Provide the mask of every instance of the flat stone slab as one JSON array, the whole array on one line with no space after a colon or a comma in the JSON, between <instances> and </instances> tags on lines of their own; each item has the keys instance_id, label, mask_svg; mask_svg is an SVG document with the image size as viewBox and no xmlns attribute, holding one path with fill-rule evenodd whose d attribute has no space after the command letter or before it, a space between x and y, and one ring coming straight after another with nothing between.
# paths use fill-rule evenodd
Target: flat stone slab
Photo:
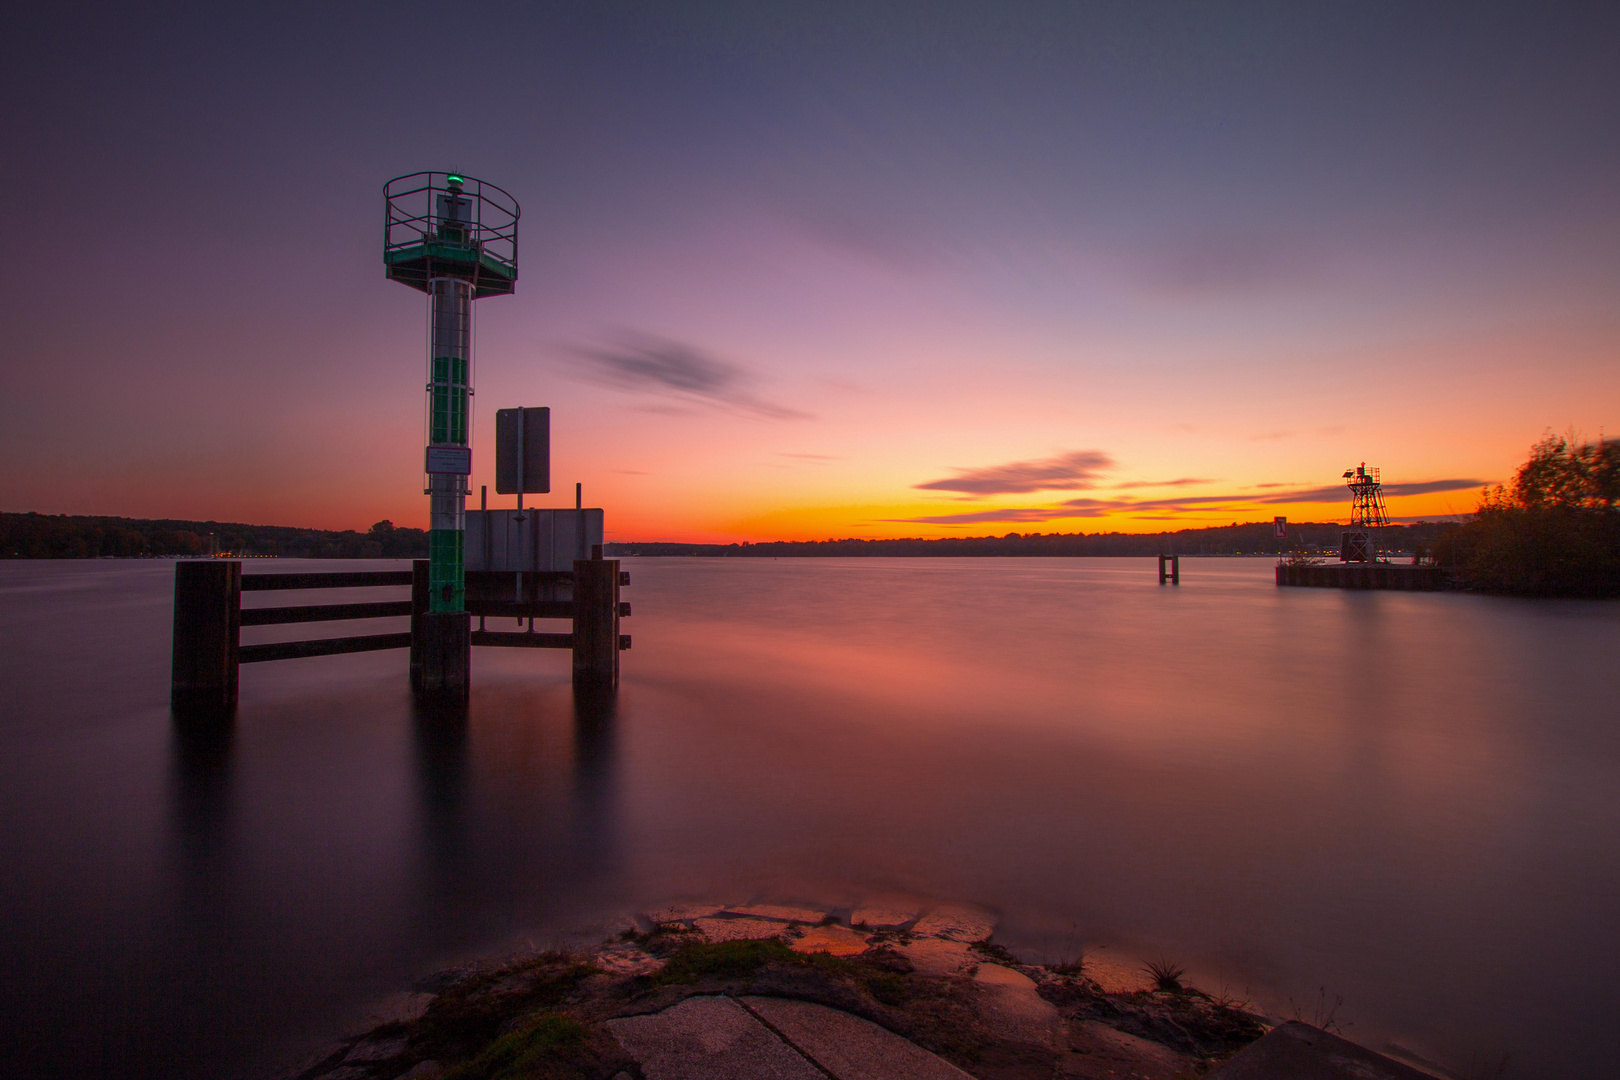
<instances>
[{"instance_id":1,"label":"flat stone slab","mask_svg":"<svg viewBox=\"0 0 1620 1080\"><path fill-rule=\"evenodd\" d=\"M639 1064L647 1080L825 1080L825 1075L736 1002L724 997L692 997L658 1014L609 1020L603 1025Z\"/></svg>"},{"instance_id":2,"label":"flat stone slab","mask_svg":"<svg viewBox=\"0 0 1620 1080\"><path fill-rule=\"evenodd\" d=\"M1207 1074L1207 1080L1434 1080L1428 1074L1321 1030L1299 1022L1290 1022L1279 1026Z\"/></svg>"},{"instance_id":3,"label":"flat stone slab","mask_svg":"<svg viewBox=\"0 0 1620 1080\"><path fill-rule=\"evenodd\" d=\"M1145 965L1140 959L1125 953L1097 952L1088 952L1082 958L1082 974L1097 983L1104 993L1113 994L1130 993L1153 988L1153 980L1147 973Z\"/></svg>"},{"instance_id":4,"label":"flat stone slab","mask_svg":"<svg viewBox=\"0 0 1620 1080\"><path fill-rule=\"evenodd\" d=\"M965 942L981 941L989 938L994 931L995 919L988 911L964 905L945 905L927 913L911 928L914 934L938 937Z\"/></svg>"},{"instance_id":5,"label":"flat stone slab","mask_svg":"<svg viewBox=\"0 0 1620 1080\"><path fill-rule=\"evenodd\" d=\"M387 1023L409 1023L421 1018L435 999L436 995L423 992L403 992L388 996L375 1003L367 1013L368 1026L376 1026Z\"/></svg>"},{"instance_id":6,"label":"flat stone slab","mask_svg":"<svg viewBox=\"0 0 1620 1080\"><path fill-rule=\"evenodd\" d=\"M802 953L826 953L837 956L848 956L866 952L868 945L865 936L840 925L816 926L789 944L793 950Z\"/></svg>"},{"instance_id":7,"label":"flat stone slab","mask_svg":"<svg viewBox=\"0 0 1620 1080\"><path fill-rule=\"evenodd\" d=\"M874 929L883 928L897 928L911 923L919 917L920 909L915 906L878 904L858 906L851 915L850 922L853 927L863 925Z\"/></svg>"},{"instance_id":8,"label":"flat stone slab","mask_svg":"<svg viewBox=\"0 0 1620 1080\"><path fill-rule=\"evenodd\" d=\"M1069 1080L1181 1080L1195 1074L1197 1062L1164 1046L1112 1028L1095 1021L1072 1021L1069 1026L1069 1052L1061 1056L1057 1063L1058 1075Z\"/></svg>"},{"instance_id":9,"label":"flat stone slab","mask_svg":"<svg viewBox=\"0 0 1620 1080\"><path fill-rule=\"evenodd\" d=\"M629 943L609 946L596 953L595 961L605 972L616 975L633 976L650 974L659 970L664 966L665 961L653 956L640 948Z\"/></svg>"},{"instance_id":10,"label":"flat stone slab","mask_svg":"<svg viewBox=\"0 0 1620 1080\"><path fill-rule=\"evenodd\" d=\"M723 904L713 903L693 902L662 907L646 913L646 917L655 924L663 924L689 921L718 914L726 908Z\"/></svg>"},{"instance_id":11,"label":"flat stone slab","mask_svg":"<svg viewBox=\"0 0 1620 1080\"><path fill-rule=\"evenodd\" d=\"M377 1040L367 1040L356 1044L343 1061L343 1065L359 1065L380 1062L393 1058L405 1050L406 1040L402 1037Z\"/></svg>"},{"instance_id":12,"label":"flat stone slab","mask_svg":"<svg viewBox=\"0 0 1620 1080\"><path fill-rule=\"evenodd\" d=\"M737 940L758 940L780 935L788 928L780 921L746 918L702 918L694 920L693 924L711 943Z\"/></svg>"},{"instance_id":13,"label":"flat stone slab","mask_svg":"<svg viewBox=\"0 0 1620 1080\"><path fill-rule=\"evenodd\" d=\"M833 1009L804 1001L747 996L739 1001L783 1035L789 1042L837 1080L972 1080L966 1073L906 1039L864 1019Z\"/></svg>"},{"instance_id":14,"label":"flat stone slab","mask_svg":"<svg viewBox=\"0 0 1620 1080\"><path fill-rule=\"evenodd\" d=\"M1026 975L998 964L981 963L973 976L974 982L988 991L985 1001L987 1018L1000 1035L1009 1040L1061 1052L1067 1048L1067 1033L1058 1009L1038 994L1036 983Z\"/></svg>"},{"instance_id":15,"label":"flat stone slab","mask_svg":"<svg viewBox=\"0 0 1620 1080\"><path fill-rule=\"evenodd\" d=\"M794 921L813 924L818 923L825 919L828 913L823 910L787 905L757 904L758 905L735 906L724 908L725 913L790 922Z\"/></svg>"},{"instance_id":16,"label":"flat stone slab","mask_svg":"<svg viewBox=\"0 0 1620 1080\"><path fill-rule=\"evenodd\" d=\"M931 975L945 975L956 974L982 960L971 951L968 943L941 939L923 938L895 948L910 962L916 971Z\"/></svg>"}]
</instances>

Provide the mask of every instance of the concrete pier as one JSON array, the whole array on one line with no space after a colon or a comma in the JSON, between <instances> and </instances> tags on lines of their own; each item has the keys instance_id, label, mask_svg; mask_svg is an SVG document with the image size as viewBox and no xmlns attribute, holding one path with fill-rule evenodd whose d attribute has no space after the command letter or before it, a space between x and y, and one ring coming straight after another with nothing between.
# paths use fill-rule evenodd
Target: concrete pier
<instances>
[{"instance_id":1,"label":"concrete pier","mask_svg":"<svg viewBox=\"0 0 1620 1080\"><path fill-rule=\"evenodd\" d=\"M1315 565L1291 565L1284 563L1276 567L1276 585L1282 586L1419 591L1442 591L1449 587L1448 575L1442 567L1379 563L1327 563Z\"/></svg>"}]
</instances>

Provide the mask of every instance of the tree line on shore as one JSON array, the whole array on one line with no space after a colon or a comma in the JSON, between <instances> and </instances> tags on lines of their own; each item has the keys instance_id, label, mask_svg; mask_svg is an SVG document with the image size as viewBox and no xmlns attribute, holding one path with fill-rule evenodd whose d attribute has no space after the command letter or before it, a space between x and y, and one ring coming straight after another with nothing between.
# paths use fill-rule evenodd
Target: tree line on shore
<instances>
[{"instance_id":1,"label":"tree line on shore","mask_svg":"<svg viewBox=\"0 0 1620 1080\"><path fill-rule=\"evenodd\" d=\"M1328 523L1289 524L1286 539L1277 539L1272 521L1151 533L1009 533L999 536L893 539L844 539L820 541L779 541L729 544L623 543L605 545L607 555L739 557L814 557L847 556L953 557L992 556L1012 557L1065 556L1135 557L1168 554L1217 556L1339 551L1344 524ZM1391 526L1379 531L1379 545L1387 550L1414 551L1430 547L1452 525L1439 522Z\"/></svg>"},{"instance_id":2,"label":"tree line on shore","mask_svg":"<svg viewBox=\"0 0 1620 1080\"><path fill-rule=\"evenodd\" d=\"M1573 436L1547 435L1532 447L1529 456L1510 484L1486 489L1472 519L1443 535L1432 549L1437 562L1451 568L1471 586L1482 591L1523 596L1620 597L1620 439L1577 442Z\"/></svg>"},{"instance_id":3,"label":"tree line on shore","mask_svg":"<svg viewBox=\"0 0 1620 1080\"><path fill-rule=\"evenodd\" d=\"M374 524L366 533L207 521L6 513L0 515L0 556L14 558L165 557L229 553L238 555L325 558L422 558L428 554L425 530L398 527L386 520ZM608 543L606 555L791 557L886 556L1112 556L1273 554L1282 551L1337 551L1343 526L1336 523L1290 524L1286 541L1276 539L1271 521L1147 534L1108 533L1013 533L997 536L873 540L843 539L722 544L651 543ZM1410 550L1433 543L1450 525L1419 524L1390 527L1380 538L1385 548Z\"/></svg>"},{"instance_id":4,"label":"tree line on shore","mask_svg":"<svg viewBox=\"0 0 1620 1080\"><path fill-rule=\"evenodd\" d=\"M0 513L0 558L174 557L227 553L239 555L320 558L414 558L427 556L428 542L425 530L397 527L385 519L363 533L352 530L326 530L205 521L20 513Z\"/></svg>"}]
</instances>

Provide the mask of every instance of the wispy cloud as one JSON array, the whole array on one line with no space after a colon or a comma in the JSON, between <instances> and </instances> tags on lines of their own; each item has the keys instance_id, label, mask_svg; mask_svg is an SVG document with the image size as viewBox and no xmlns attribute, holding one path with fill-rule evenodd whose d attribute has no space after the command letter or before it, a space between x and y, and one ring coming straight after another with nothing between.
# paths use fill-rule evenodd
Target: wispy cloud
<instances>
[{"instance_id":1,"label":"wispy cloud","mask_svg":"<svg viewBox=\"0 0 1620 1080\"><path fill-rule=\"evenodd\" d=\"M1294 289L1315 283L1322 277L1327 265L1320 252L1309 241L1296 237L1233 232L1185 236L1158 247L1137 263L1134 276L1153 292L1176 297L1224 297Z\"/></svg>"},{"instance_id":2,"label":"wispy cloud","mask_svg":"<svg viewBox=\"0 0 1620 1080\"><path fill-rule=\"evenodd\" d=\"M1268 492L1260 495L1242 493L1148 499L1079 497L1045 508L1019 507L889 520L917 523L951 525L998 522L1024 523L1121 515L1138 517L1144 520L1173 520L1175 516L1203 512L1223 512L1295 504L1301 505L1348 502L1347 488L1339 485ZM1387 495L1398 496L1477 488L1486 482L1472 479L1451 479L1423 482L1385 484Z\"/></svg>"},{"instance_id":3,"label":"wispy cloud","mask_svg":"<svg viewBox=\"0 0 1620 1080\"><path fill-rule=\"evenodd\" d=\"M649 335L627 334L617 343L574 347L570 352L584 363L584 376L590 380L622 390L669 397L768 419L806 419L809 414L758 397L751 388L758 378L743 367L686 344Z\"/></svg>"},{"instance_id":4,"label":"wispy cloud","mask_svg":"<svg viewBox=\"0 0 1620 1080\"><path fill-rule=\"evenodd\" d=\"M780 452L776 456L799 460L823 462L842 460L846 460L840 456L819 454Z\"/></svg>"},{"instance_id":5,"label":"wispy cloud","mask_svg":"<svg viewBox=\"0 0 1620 1080\"><path fill-rule=\"evenodd\" d=\"M1179 478L1174 480L1162 481L1132 481L1109 485L1112 489L1121 490L1147 488L1180 487L1213 483L1214 479L1206 478Z\"/></svg>"},{"instance_id":6,"label":"wispy cloud","mask_svg":"<svg viewBox=\"0 0 1620 1080\"><path fill-rule=\"evenodd\" d=\"M1452 479L1413 483L1399 483L1382 485L1388 495L1399 496L1468 489L1476 489L1486 486L1490 481L1474 479Z\"/></svg>"},{"instance_id":7,"label":"wispy cloud","mask_svg":"<svg viewBox=\"0 0 1620 1080\"><path fill-rule=\"evenodd\" d=\"M1099 474L1114 464L1110 455L1098 450L1071 451L1052 458L957 471L956 476L914 485L917 489L962 492L975 495L1026 493L1044 490L1076 490L1094 487Z\"/></svg>"},{"instance_id":8,"label":"wispy cloud","mask_svg":"<svg viewBox=\"0 0 1620 1080\"><path fill-rule=\"evenodd\" d=\"M1065 513L1048 508L1004 508L1004 509L899 519L883 519L887 521L949 525L997 522L1040 522L1056 518L1082 516L1077 514Z\"/></svg>"}]
</instances>

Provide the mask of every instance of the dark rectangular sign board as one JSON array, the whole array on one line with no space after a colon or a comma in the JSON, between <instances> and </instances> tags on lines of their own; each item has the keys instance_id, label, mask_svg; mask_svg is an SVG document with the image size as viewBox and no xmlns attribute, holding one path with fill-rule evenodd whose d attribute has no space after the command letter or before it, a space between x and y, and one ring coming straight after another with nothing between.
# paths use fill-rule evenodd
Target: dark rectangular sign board
<instances>
[{"instance_id":1,"label":"dark rectangular sign board","mask_svg":"<svg viewBox=\"0 0 1620 1080\"><path fill-rule=\"evenodd\" d=\"M498 494L548 493L550 489L549 458L549 407L530 407L498 410L496 416L496 490Z\"/></svg>"}]
</instances>

